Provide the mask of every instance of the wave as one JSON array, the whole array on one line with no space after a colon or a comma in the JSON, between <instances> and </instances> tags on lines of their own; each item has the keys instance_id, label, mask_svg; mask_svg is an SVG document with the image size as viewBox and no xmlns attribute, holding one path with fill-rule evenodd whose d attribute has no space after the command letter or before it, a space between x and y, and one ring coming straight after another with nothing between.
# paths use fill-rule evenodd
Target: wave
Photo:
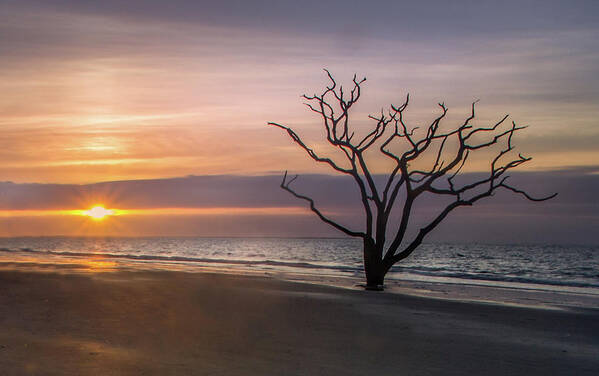
<instances>
[{"instance_id":1,"label":"wave","mask_svg":"<svg viewBox=\"0 0 599 376\"><path fill-rule=\"evenodd\" d=\"M362 273L362 267L344 265L340 264L322 264L310 262L287 261L266 259L249 260L245 259L174 256L139 254L125 254L88 252L37 250L29 248L10 249L6 248L0 248L0 252L13 253L20 252L59 256L82 257L98 257L114 259L155 262L175 262L195 264L206 264L239 265L249 267L271 266L277 268L293 268L308 271L327 270L337 272L355 274ZM494 282L505 282L554 286L592 288L599 288L599 283L572 281L514 276L513 274L522 274L515 271L509 275L497 273L487 270L472 273L452 271L442 267L430 267L420 266L414 267L397 265L391 269L388 278L393 279L402 279L399 275L413 275L448 278L463 280L476 280Z\"/></svg>"},{"instance_id":2,"label":"wave","mask_svg":"<svg viewBox=\"0 0 599 376\"><path fill-rule=\"evenodd\" d=\"M290 267L310 269L328 269L340 271L353 272L360 271L362 268L340 265L327 265L304 262L295 262L275 260L255 260L225 259L178 256L144 255L103 253L87 252L75 252L47 251L35 250L28 248L22 248L15 250L4 248L0 248L0 252L21 252L61 256L88 257L97 257L143 261L185 262L194 263L224 264L235 265L245 265L249 266L256 265L273 266Z\"/></svg>"},{"instance_id":3,"label":"wave","mask_svg":"<svg viewBox=\"0 0 599 376\"><path fill-rule=\"evenodd\" d=\"M434 277L457 278L455 279L477 280L495 282L506 282L526 284L531 284L557 286L599 288L599 284L584 282L566 281L536 278L511 276L502 274L494 274L488 271L484 271L477 273L454 272L439 268L429 268L435 271L418 270L418 268L412 268L400 267L401 270L393 269L390 272L399 273L404 273L416 275L421 275Z\"/></svg>"}]
</instances>

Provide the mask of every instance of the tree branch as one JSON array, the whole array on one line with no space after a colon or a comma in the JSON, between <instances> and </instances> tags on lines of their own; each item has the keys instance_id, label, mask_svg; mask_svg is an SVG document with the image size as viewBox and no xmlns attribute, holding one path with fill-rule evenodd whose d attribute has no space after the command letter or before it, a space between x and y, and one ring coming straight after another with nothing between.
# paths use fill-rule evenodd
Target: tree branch
<instances>
[{"instance_id":1,"label":"tree branch","mask_svg":"<svg viewBox=\"0 0 599 376\"><path fill-rule=\"evenodd\" d=\"M290 128L280 124L272 122L269 122L268 125L276 126L287 131L292 140L302 147L312 159L318 162L325 163L332 167L334 169L340 172L347 174L351 174L352 170L343 168L339 166L333 161L329 158L319 157L312 149L308 147L294 131Z\"/></svg>"},{"instance_id":2,"label":"tree branch","mask_svg":"<svg viewBox=\"0 0 599 376\"><path fill-rule=\"evenodd\" d=\"M310 205L310 209L324 222L328 224L347 235L355 237L360 237L364 238L366 235L365 233L351 230L339 224L323 215L322 212L315 207L315 204L313 199L307 196L296 193L293 189L290 188L290 184L297 179L298 175L287 181L287 172L286 170L282 181L280 187L290 193L297 198L307 201Z\"/></svg>"},{"instance_id":3,"label":"tree branch","mask_svg":"<svg viewBox=\"0 0 599 376\"><path fill-rule=\"evenodd\" d=\"M308 202L312 211L324 222L348 235L365 238L365 252L372 252L367 262L382 265L385 272L395 263L409 256L436 227L455 209L462 206L470 206L482 199L493 195L496 190L503 189L519 194L532 201L543 201L553 198L556 194L538 198L506 183L508 177L505 173L532 159L521 155L506 162L502 161L514 150L512 140L515 133L525 128L514 123L506 130L501 130L509 116L504 116L495 123L486 127L476 127L471 124L476 116L476 107L478 100L472 102L470 113L460 125L449 130L440 130L448 111L444 103L439 103L442 112L422 131L415 132L419 127L409 128L404 119L404 115L410 100L409 94L400 106L391 105L389 110L381 110L380 115L369 115L369 119L374 121L373 127L354 141L354 131L349 128L350 110L361 96L361 85L366 79L359 80L353 75L351 91L338 84L329 71L325 70L329 82L321 94L303 95L309 110L320 115L328 143L341 151L349 163L349 169L330 158L321 157L312 149L289 127L273 122L267 123L282 129L316 162L327 164L336 171L352 176L358 187L366 218L366 232L353 231L329 218L316 208L311 198L297 193L290 186L297 176L288 180L286 171L280 187L297 197ZM442 209L432 221L420 229L414 239L398 253L407 233L415 202L425 192L449 197L453 200ZM455 181L469 158L475 151L505 142L505 146L490 160L489 173L475 181L465 182L461 186ZM374 150L394 162L393 168L385 178L384 185L377 187L368 153ZM390 219L399 197L404 199L398 226L390 245L386 248L386 238ZM423 161L429 150L433 150L430 165L411 169L412 161ZM401 143L405 149L394 150Z\"/></svg>"}]
</instances>

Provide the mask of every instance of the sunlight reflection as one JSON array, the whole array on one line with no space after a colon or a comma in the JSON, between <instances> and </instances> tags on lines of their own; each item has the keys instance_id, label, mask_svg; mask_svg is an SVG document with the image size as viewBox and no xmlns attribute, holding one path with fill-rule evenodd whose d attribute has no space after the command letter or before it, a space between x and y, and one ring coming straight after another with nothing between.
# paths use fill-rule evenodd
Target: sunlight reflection
<instances>
[{"instance_id":1,"label":"sunlight reflection","mask_svg":"<svg viewBox=\"0 0 599 376\"><path fill-rule=\"evenodd\" d=\"M99 271L103 269L112 269L116 267L117 263L113 261L107 261L104 259L96 260L92 259L90 260L84 260L84 264L91 269Z\"/></svg>"}]
</instances>

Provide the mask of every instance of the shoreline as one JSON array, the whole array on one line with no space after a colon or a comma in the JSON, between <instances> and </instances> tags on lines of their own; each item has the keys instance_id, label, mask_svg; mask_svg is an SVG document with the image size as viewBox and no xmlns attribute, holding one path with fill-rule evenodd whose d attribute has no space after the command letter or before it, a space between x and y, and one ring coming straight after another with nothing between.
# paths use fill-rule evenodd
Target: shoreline
<instances>
[{"instance_id":1,"label":"shoreline","mask_svg":"<svg viewBox=\"0 0 599 376\"><path fill-rule=\"evenodd\" d=\"M100 273L126 271L168 271L192 273L209 273L246 276L259 276L286 281L342 288L353 290L363 290L359 286L364 283L363 278L321 273L304 273L293 270L279 270L275 268L269 270L255 269L233 265L175 263L133 260L116 260L99 255L92 257L53 255L45 255L25 256L12 253L7 255L0 255L0 271L15 269L27 271L46 271L62 273ZM446 278L392 279L388 278L385 283L385 292L449 300L462 301L555 309L599 308L599 289L589 288L563 288L553 289L544 285L503 283L499 281L486 281ZM6 256L20 256L12 259Z\"/></svg>"},{"instance_id":2,"label":"shoreline","mask_svg":"<svg viewBox=\"0 0 599 376\"><path fill-rule=\"evenodd\" d=\"M187 238L169 237L150 242L145 238L117 239L112 238L89 240L68 237L59 241L41 236L38 240L24 241L14 238L4 243L5 247L0 249L0 258L42 258L85 259L102 257L120 264L151 264L168 269L189 268L260 270L266 272L283 271L295 274L360 277L364 274L361 259L352 256L355 244L339 239L335 242L313 239L298 242L293 239L278 239L263 239L258 242L252 238ZM548 245L522 248L509 245L486 245L470 244L452 245L432 243L411 261L396 265L387 275L387 280L438 282L557 291L589 293L599 294L599 282L595 273L599 260L596 247L562 249L560 245ZM505 260L497 261L497 254L506 254Z\"/></svg>"},{"instance_id":3,"label":"shoreline","mask_svg":"<svg viewBox=\"0 0 599 376\"><path fill-rule=\"evenodd\" d=\"M383 293L279 279L275 276L155 270L63 269L52 267L34 271L5 265L0 272L0 367L9 375L78 375L82 374L149 375L206 374L241 375L285 374L290 375L362 375L366 374L453 375L476 373L491 375L520 374L532 375L563 374L594 375L599 369L599 309L549 309L538 305L530 307L405 294L404 290Z\"/></svg>"}]
</instances>

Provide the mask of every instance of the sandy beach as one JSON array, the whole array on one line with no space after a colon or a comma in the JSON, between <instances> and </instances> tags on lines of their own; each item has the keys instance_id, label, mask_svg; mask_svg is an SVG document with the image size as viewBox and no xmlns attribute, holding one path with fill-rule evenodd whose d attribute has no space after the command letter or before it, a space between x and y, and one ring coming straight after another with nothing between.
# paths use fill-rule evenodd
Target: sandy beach
<instances>
[{"instance_id":1,"label":"sandy beach","mask_svg":"<svg viewBox=\"0 0 599 376\"><path fill-rule=\"evenodd\" d=\"M471 374L504 375L596 375L599 369L599 310L587 308L549 309L471 302L386 292L378 293L285 281L269 277L169 271L112 271L97 273L80 273L62 269L35 270L5 265L0 272L0 367L2 375L458 375Z\"/></svg>"}]
</instances>

